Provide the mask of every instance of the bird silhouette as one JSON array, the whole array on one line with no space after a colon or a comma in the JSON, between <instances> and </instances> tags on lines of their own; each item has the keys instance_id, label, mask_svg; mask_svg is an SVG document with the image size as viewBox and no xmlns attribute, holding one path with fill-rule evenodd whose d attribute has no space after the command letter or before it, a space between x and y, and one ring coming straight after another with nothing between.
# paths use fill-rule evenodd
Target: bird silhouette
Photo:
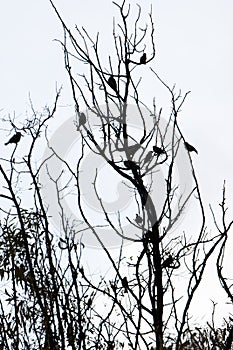
<instances>
[{"instance_id":1,"label":"bird silhouette","mask_svg":"<svg viewBox=\"0 0 233 350\"><path fill-rule=\"evenodd\" d=\"M115 78L111 75L108 80L108 84L116 93L117 91L117 84Z\"/></svg>"},{"instance_id":2,"label":"bird silhouette","mask_svg":"<svg viewBox=\"0 0 233 350\"><path fill-rule=\"evenodd\" d=\"M144 160L144 165L149 162L150 162L153 156L153 151L149 151L146 156Z\"/></svg>"},{"instance_id":3,"label":"bird silhouette","mask_svg":"<svg viewBox=\"0 0 233 350\"><path fill-rule=\"evenodd\" d=\"M167 268L172 267L172 265L174 261L174 260L171 254L164 260L164 261L162 265L162 267L166 267Z\"/></svg>"},{"instance_id":4,"label":"bird silhouette","mask_svg":"<svg viewBox=\"0 0 233 350\"><path fill-rule=\"evenodd\" d=\"M122 280L122 285L125 290L124 289L124 293L127 293L128 286L128 282L127 277L124 277Z\"/></svg>"},{"instance_id":5,"label":"bird silhouette","mask_svg":"<svg viewBox=\"0 0 233 350\"><path fill-rule=\"evenodd\" d=\"M143 54L140 59L140 64L146 64L146 61L147 57L146 53L143 53Z\"/></svg>"},{"instance_id":6,"label":"bird silhouette","mask_svg":"<svg viewBox=\"0 0 233 350\"><path fill-rule=\"evenodd\" d=\"M85 125L86 121L87 121L86 117L84 113L80 113L79 118L79 126L81 126Z\"/></svg>"},{"instance_id":7,"label":"bird silhouette","mask_svg":"<svg viewBox=\"0 0 233 350\"><path fill-rule=\"evenodd\" d=\"M143 221L142 217L137 214L136 215L135 221L139 226Z\"/></svg>"},{"instance_id":8,"label":"bird silhouette","mask_svg":"<svg viewBox=\"0 0 233 350\"><path fill-rule=\"evenodd\" d=\"M124 164L127 169L139 169L139 167L135 162L130 160L126 160L125 162L124 160Z\"/></svg>"},{"instance_id":9,"label":"bird silhouette","mask_svg":"<svg viewBox=\"0 0 233 350\"><path fill-rule=\"evenodd\" d=\"M198 151L191 145L187 142L184 142L185 147L188 151L189 152L196 152L198 155Z\"/></svg>"},{"instance_id":10,"label":"bird silhouette","mask_svg":"<svg viewBox=\"0 0 233 350\"><path fill-rule=\"evenodd\" d=\"M11 143L16 144L20 141L21 136L22 136L20 132L18 132L10 138L8 142L5 143L5 145L7 145Z\"/></svg>"},{"instance_id":11,"label":"bird silhouette","mask_svg":"<svg viewBox=\"0 0 233 350\"><path fill-rule=\"evenodd\" d=\"M158 156L162 154L166 154L165 150L159 147L157 147L156 145L154 146L153 147L154 154L155 152Z\"/></svg>"},{"instance_id":12,"label":"bird silhouette","mask_svg":"<svg viewBox=\"0 0 233 350\"><path fill-rule=\"evenodd\" d=\"M89 309L91 307L92 303L92 298L90 297L87 302L87 309Z\"/></svg>"}]
</instances>

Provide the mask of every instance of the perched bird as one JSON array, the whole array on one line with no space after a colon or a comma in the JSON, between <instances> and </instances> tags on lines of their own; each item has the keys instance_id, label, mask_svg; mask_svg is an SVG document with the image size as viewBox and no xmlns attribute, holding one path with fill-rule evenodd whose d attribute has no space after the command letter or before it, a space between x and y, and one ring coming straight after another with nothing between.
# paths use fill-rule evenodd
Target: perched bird
<instances>
[{"instance_id":1,"label":"perched bird","mask_svg":"<svg viewBox=\"0 0 233 350\"><path fill-rule=\"evenodd\" d=\"M188 151L189 152L196 152L198 154L197 150L191 145L187 142L184 142L185 147Z\"/></svg>"},{"instance_id":2,"label":"perched bird","mask_svg":"<svg viewBox=\"0 0 233 350\"><path fill-rule=\"evenodd\" d=\"M87 309L89 309L91 307L92 303L92 298L90 297L87 302Z\"/></svg>"},{"instance_id":3,"label":"perched bird","mask_svg":"<svg viewBox=\"0 0 233 350\"><path fill-rule=\"evenodd\" d=\"M169 255L168 258L165 259L162 265L162 267L166 267L167 268L172 267L172 265L174 261L173 257L171 256L173 255Z\"/></svg>"},{"instance_id":4,"label":"perched bird","mask_svg":"<svg viewBox=\"0 0 233 350\"><path fill-rule=\"evenodd\" d=\"M140 225L143 221L142 217L137 214L136 215L135 222Z\"/></svg>"},{"instance_id":5,"label":"perched bird","mask_svg":"<svg viewBox=\"0 0 233 350\"><path fill-rule=\"evenodd\" d=\"M159 147L158 148L155 144L155 146L153 146L153 150L155 154L156 153L159 157L159 155L167 153L165 151L165 150Z\"/></svg>"},{"instance_id":6,"label":"perched bird","mask_svg":"<svg viewBox=\"0 0 233 350\"><path fill-rule=\"evenodd\" d=\"M124 277L122 280L122 285L125 290L124 293L127 293L128 286L128 282L127 277Z\"/></svg>"},{"instance_id":7,"label":"perched bird","mask_svg":"<svg viewBox=\"0 0 233 350\"><path fill-rule=\"evenodd\" d=\"M85 125L86 121L87 121L86 117L84 113L80 113L79 118L79 126Z\"/></svg>"},{"instance_id":8,"label":"perched bird","mask_svg":"<svg viewBox=\"0 0 233 350\"><path fill-rule=\"evenodd\" d=\"M20 132L18 132L10 138L8 142L5 143L5 145L7 145L11 143L17 144L20 140L21 136L22 136Z\"/></svg>"},{"instance_id":9,"label":"perched bird","mask_svg":"<svg viewBox=\"0 0 233 350\"><path fill-rule=\"evenodd\" d=\"M153 156L153 151L149 151L146 156L144 160L144 165L149 162L150 162Z\"/></svg>"},{"instance_id":10,"label":"perched bird","mask_svg":"<svg viewBox=\"0 0 233 350\"><path fill-rule=\"evenodd\" d=\"M108 80L108 84L116 93L117 91L117 84L115 78L111 75Z\"/></svg>"},{"instance_id":11,"label":"perched bird","mask_svg":"<svg viewBox=\"0 0 233 350\"><path fill-rule=\"evenodd\" d=\"M113 291L116 292L117 288L116 290L116 285L111 282L110 281L110 285Z\"/></svg>"},{"instance_id":12,"label":"perched bird","mask_svg":"<svg viewBox=\"0 0 233 350\"><path fill-rule=\"evenodd\" d=\"M147 57L146 53L143 53L143 54L140 59L140 64L146 64L146 61Z\"/></svg>"},{"instance_id":13,"label":"perched bird","mask_svg":"<svg viewBox=\"0 0 233 350\"><path fill-rule=\"evenodd\" d=\"M135 162L130 160L126 160L125 162L124 160L124 164L127 169L139 169L139 167Z\"/></svg>"}]
</instances>

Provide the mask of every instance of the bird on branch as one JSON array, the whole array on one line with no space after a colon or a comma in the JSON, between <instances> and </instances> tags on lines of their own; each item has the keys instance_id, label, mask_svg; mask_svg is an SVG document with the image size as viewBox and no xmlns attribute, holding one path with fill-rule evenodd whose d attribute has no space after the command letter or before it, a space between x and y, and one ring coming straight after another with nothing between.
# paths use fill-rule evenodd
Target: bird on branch
<instances>
[{"instance_id":1,"label":"bird on branch","mask_svg":"<svg viewBox=\"0 0 233 350\"><path fill-rule=\"evenodd\" d=\"M138 225L142 224L143 220L142 217L137 214L136 215L135 221Z\"/></svg>"},{"instance_id":2,"label":"bird on branch","mask_svg":"<svg viewBox=\"0 0 233 350\"><path fill-rule=\"evenodd\" d=\"M184 142L185 147L188 151L189 152L196 152L198 155L198 151L191 145L187 142Z\"/></svg>"},{"instance_id":3,"label":"bird on branch","mask_svg":"<svg viewBox=\"0 0 233 350\"><path fill-rule=\"evenodd\" d=\"M138 165L133 161L129 160L125 160L127 161L124 161L124 164L127 169L136 169L136 170L140 169Z\"/></svg>"},{"instance_id":4,"label":"bird on branch","mask_svg":"<svg viewBox=\"0 0 233 350\"><path fill-rule=\"evenodd\" d=\"M113 75L111 75L108 80L108 85L117 93L118 92L117 88L117 84L115 78L114 79Z\"/></svg>"},{"instance_id":5,"label":"bird on branch","mask_svg":"<svg viewBox=\"0 0 233 350\"><path fill-rule=\"evenodd\" d=\"M10 138L8 142L5 143L5 145L12 144L10 143L14 144L17 144L20 140L21 136L22 136L20 132L18 132Z\"/></svg>"},{"instance_id":6,"label":"bird on branch","mask_svg":"<svg viewBox=\"0 0 233 350\"><path fill-rule=\"evenodd\" d=\"M128 286L128 282L127 277L124 277L122 280L122 285L125 290L124 289L124 293L127 293Z\"/></svg>"},{"instance_id":7,"label":"bird on branch","mask_svg":"<svg viewBox=\"0 0 233 350\"><path fill-rule=\"evenodd\" d=\"M168 268L177 269L181 266L180 262L177 258L175 259L173 258L171 254L169 254L169 255L164 261L162 264L163 269L164 268Z\"/></svg>"},{"instance_id":8,"label":"bird on branch","mask_svg":"<svg viewBox=\"0 0 233 350\"><path fill-rule=\"evenodd\" d=\"M80 113L79 118L79 127L85 125L86 121L87 121L86 117L84 113Z\"/></svg>"},{"instance_id":9,"label":"bird on branch","mask_svg":"<svg viewBox=\"0 0 233 350\"><path fill-rule=\"evenodd\" d=\"M171 256L173 255L169 255L164 261L162 265L162 267L171 268L174 261L173 257Z\"/></svg>"},{"instance_id":10,"label":"bird on branch","mask_svg":"<svg viewBox=\"0 0 233 350\"><path fill-rule=\"evenodd\" d=\"M159 147L158 148L155 144L155 146L153 146L153 149L154 153L158 155L159 156L163 154L166 154L165 150Z\"/></svg>"},{"instance_id":11,"label":"bird on branch","mask_svg":"<svg viewBox=\"0 0 233 350\"><path fill-rule=\"evenodd\" d=\"M153 156L153 151L149 151L144 160L143 166L144 164L145 166L145 164L150 162Z\"/></svg>"},{"instance_id":12,"label":"bird on branch","mask_svg":"<svg viewBox=\"0 0 233 350\"><path fill-rule=\"evenodd\" d=\"M92 303L92 298L90 297L87 302L87 309L89 309L91 307Z\"/></svg>"},{"instance_id":13,"label":"bird on branch","mask_svg":"<svg viewBox=\"0 0 233 350\"><path fill-rule=\"evenodd\" d=\"M140 59L140 64L146 64L146 61L147 57L146 53L143 53L143 54Z\"/></svg>"}]
</instances>

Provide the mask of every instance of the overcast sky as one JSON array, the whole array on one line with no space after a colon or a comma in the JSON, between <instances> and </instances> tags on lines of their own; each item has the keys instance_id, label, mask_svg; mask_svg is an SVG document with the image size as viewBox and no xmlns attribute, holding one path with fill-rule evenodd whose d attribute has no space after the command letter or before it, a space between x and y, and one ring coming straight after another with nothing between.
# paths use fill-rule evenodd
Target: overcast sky
<instances>
[{"instance_id":1,"label":"overcast sky","mask_svg":"<svg viewBox=\"0 0 233 350\"><path fill-rule=\"evenodd\" d=\"M152 2L155 24L156 48L156 58L153 66L163 79L172 86L174 84L184 92L192 90L183 109L181 125L187 138L199 151L199 155L195 161L203 190L206 194L207 201L214 203L219 199L223 180L227 180L229 194L228 199L233 205L232 149L233 81L233 37L233 4L231 0L197 0L193 1L179 0L157 0ZM30 92L33 101L38 109L42 108L45 104L52 104L56 83L64 86L61 103L71 103L70 92L63 66L63 56L60 46L52 39L62 39L62 32L61 27L48 1L44 0L39 1L21 0L20 2L12 1L4 2L1 6L0 17L1 65L0 63L1 116L15 111L16 115L22 115L29 109L28 97ZM111 39L112 16L117 14L117 10L110 0L102 0L97 2L90 0L54 0L71 29L75 24L84 25L93 35L99 30L104 42ZM136 1L132 0L132 9L137 2L142 5L143 14L147 14L150 8L151 0Z\"/></svg>"},{"instance_id":2,"label":"overcast sky","mask_svg":"<svg viewBox=\"0 0 233 350\"><path fill-rule=\"evenodd\" d=\"M232 134L233 124L233 65L233 4L232 0L176 0L153 0L153 15L155 23L156 57L152 66L171 87L174 83L185 92L191 90L180 118L180 124L188 141L198 149L199 153L194 159L206 206L211 203L216 207L221 198L222 180L227 179L227 199L232 213L233 205L233 167L232 154L233 138ZM0 64L1 118L11 112L20 117L29 111L29 92L37 110L41 110L45 104L52 105L56 84L64 86L60 105L70 104L72 100L63 61L62 49L53 39L62 39L62 29L54 12L47 0L34 1L30 0L13 1L9 0L0 4L0 37L1 47ZM118 12L110 0L53 0L71 29L75 24L84 26L93 35L99 30L104 43L108 43L111 37L112 17ZM150 8L151 0L131 0L132 7L138 3L142 6L142 12L146 15ZM164 96L158 103L162 105Z\"/></svg>"}]
</instances>

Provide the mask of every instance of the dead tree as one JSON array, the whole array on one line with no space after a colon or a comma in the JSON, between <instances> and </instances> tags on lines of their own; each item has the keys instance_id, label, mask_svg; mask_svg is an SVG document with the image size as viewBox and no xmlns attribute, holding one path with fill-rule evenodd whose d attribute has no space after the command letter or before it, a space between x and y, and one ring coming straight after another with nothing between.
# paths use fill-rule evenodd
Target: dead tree
<instances>
[{"instance_id":1,"label":"dead tree","mask_svg":"<svg viewBox=\"0 0 233 350\"><path fill-rule=\"evenodd\" d=\"M88 230L90 230L104 249L115 272L114 284L110 283L113 293L111 297L114 302L120 308L130 348L137 349L143 344L148 347L154 342L156 349L163 349L168 342L168 335L173 326L176 334L172 345L178 350L182 345L182 336L189 317L188 312L195 293L201 282L208 259L223 240L223 236L218 233L213 236L209 234L205 226L205 214L200 191L192 159L192 151L198 153L195 147L187 142L181 130L178 120L178 116L188 93L183 96L172 89L162 80L153 68L149 68L155 56L154 26L151 12L149 16L149 24L143 28L140 24L141 9L138 5L138 14L131 29L130 5L123 1L121 6L114 2L121 16L121 22L113 25L113 38L115 45L115 53L104 53L108 58L109 68L104 68L103 55L99 49L99 34L94 41L85 29L76 27L75 34L68 28L52 1L50 1L64 29L64 41L60 42L64 51L64 60L70 83L78 125L82 137L83 153L77 165L77 171L71 173L77 181L79 209ZM81 187L79 180L85 151L84 146L96 153L131 186L135 194L135 200L138 204L135 222L132 218L128 218L129 222L141 231L139 238L134 242L141 247L132 264L128 262L130 271L127 280L121 273L121 254L117 264L112 258L109 250L105 245L96 229L91 223L83 208ZM166 116L167 124L164 131L161 126L162 110L157 111L154 100L151 108L147 107L153 123L150 127L143 110L144 105L139 93L142 82L141 78L137 79L136 71L143 65L143 69L151 69L151 73L170 94L171 106L171 114ZM169 233L179 218L191 196L197 198L200 215L199 233L189 238L186 233L176 235L171 239ZM174 201L179 185L175 181L175 168L178 156L182 149L186 151L190 166L190 173L193 179L193 186L185 197L180 194L178 211L174 211ZM156 208L156 204L151 194L154 181L148 183L148 179L159 166L167 169L164 177L165 189L163 205L159 212ZM113 223L98 192L97 184L98 170L97 168L93 186L106 221L115 234L127 239L127 233L122 232L121 220L119 217L119 228ZM180 308L179 300L183 295L177 295L175 285L175 274L185 270L189 274L185 292L185 300ZM137 140L130 129L129 106L132 102L136 106L139 117L138 121L141 133ZM117 290L120 280L132 307L128 310L121 308ZM89 74L79 73L78 78L74 68L76 60L89 66ZM80 95L88 115L83 124L81 120L80 100L77 95ZM101 131L100 135L95 132L94 125L98 125ZM112 112L112 104L117 111ZM172 131L168 138L168 130ZM65 162L69 170L69 165Z\"/></svg>"}]
</instances>

